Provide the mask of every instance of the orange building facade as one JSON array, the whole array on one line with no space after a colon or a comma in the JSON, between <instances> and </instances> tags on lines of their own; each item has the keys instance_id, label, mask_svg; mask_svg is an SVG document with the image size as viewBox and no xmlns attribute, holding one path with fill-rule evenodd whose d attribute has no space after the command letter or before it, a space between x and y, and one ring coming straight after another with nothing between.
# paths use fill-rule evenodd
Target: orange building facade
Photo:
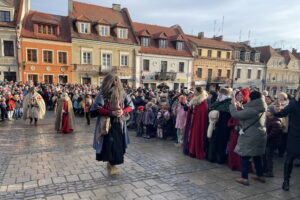
<instances>
[{"instance_id":1,"label":"orange building facade","mask_svg":"<svg viewBox=\"0 0 300 200\"><path fill-rule=\"evenodd\" d=\"M25 16L21 36L21 41L22 51L21 55L22 59L22 65L21 69L23 74L22 81L27 82L29 81L47 83L47 84L58 83L64 84L67 83L72 83L72 46L70 40L70 35L68 31L69 26L67 17L46 14L33 11L31 11Z\"/></svg>"}]
</instances>

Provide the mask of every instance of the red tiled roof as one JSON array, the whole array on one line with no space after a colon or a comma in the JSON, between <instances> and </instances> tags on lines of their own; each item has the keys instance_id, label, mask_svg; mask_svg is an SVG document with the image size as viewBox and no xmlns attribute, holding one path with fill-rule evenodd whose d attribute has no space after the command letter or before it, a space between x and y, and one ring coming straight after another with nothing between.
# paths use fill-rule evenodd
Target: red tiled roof
<instances>
[{"instance_id":1,"label":"red tiled roof","mask_svg":"<svg viewBox=\"0 0 300 200\"><path fill-rule=\"evenodd\" d=\"M143 37L151 37L150 33L145 29L142 30L137 33L138 36Z\"/></svg>"},{"instance_id":2,"label":"red tiled roof","mask_svg":"<svg viewBox=\"0 0 300 200\"><path fill-rule=\"evenodd\" d=\"M295 53L293 54L296 58L300 60L300 51L299 53Z\"/></svg>"},{"instance_id":3,"label":"red tiled roof","mask_svg":"<svg viewBox=\"0 0 300 200\"><path fill-rule=\"evenodd\" d=\"M271 46L264 46L260 47L257 47L255 48L259 50L261 55L260 57L262 62L267 63L269 59L273 56L278 57L282 57L279 53L274 50Z\"/></svg>"},{"instance_id":4,"label":"red tiled roof","mask_svg":"<svg viewBox=\"0 0 300 200\"><path fill-rule=\"evenodd\" d=\"M102 18L98 20L97 21L98 24L110 25L110 23L106 20Z\"/></svg>"},{"instance_id":5,"label":"red tiled roof","mask_svg":"<svg viewBox=\"0 0 300 200\"><path fill-rule=\"evenodd\" d=\"M91 4L73 1L73 12L68 15L72 21L73 26L71 30L72 37L77 37L86 39L90 39L107 41L124 43L131 44L136 44L138 43L131 27L131 20L128 12L126 8L124 8L119 11L109 8ZM128 39L119 39L116 35L112 35L108 37L104 37L99 35L96 30L94 26L96 24L103 24L104 21L108 25L122 27L128 28ZM73 22L81 16L84 16L91 24L92 29L90 34L82 34L77 31ZM101 23L97 22L101 19ZM113 33L113 31L110 32Z\"/></svg>"},{"instance_id":6,"label":"red tiled roof","mask_svg":"<svg viewBox=\"0 0 300 200\"><path fill-rule=\"evenodd\" d=\"M79 15L81 16L77 16L76 19L77 20L85 22L87 22L92 21L90 19L83 15Z\"/></svg>"},{"instance_id":7,"label":"red tiled roof","mask_svg":"<svg viewBox=\"0 0 300 200\"><path fill-rule=\"evenodd\" d=\"M198 47L204 47L217 49L232 50L232 48L227 42L221 41L211 38L205 38L205 37L200 39L196 36L190 35L186 35L186 36L189 41L193 43Z\"/></svg>"},{"instance_id":8,"label":"red tiled roof","mask_svg":"<svg viewBox=\"0 0 300 200\"><path fill-rule=\"evenodd\" d=\"M23 23L22 31L21 32L21 36L25 38L29 38L45 40L60 41L65 42L69 42L71 41L70 36L70 26L68 17L61 16L43 13L35 11L30 11L29 13L25 15ZM54 35L42 34L38 34L34 32L34 24L35 22L45 24L49 24L58 25L60 29L59 33L60 32L59 36Z\"/></svg>"},{"instance_id":9,"label":"red tiled roof","mask_svg":"<svg viewBox=\"0 0 300 200\"><path fill-rule=\"evenodd\" d=\"M140 23L134 22L133 25L135 32L140 36L144 36L139 34L145 30L147 30L148 34L151 36L150 41L150 46L148 47L144 47L142 46L140 50L141 53L154 54L173 56L192 57L192 55L190 52L189 47L187 41L184 41L184 50L176 50L176 47L173 39L178 36L179 33L177 29L173 27L166 27L154 25ZM168 43L167 48L159 48L157 38L166 39L167 39ZM184 39L184 36L181 37Z\"/></svg>"}]
</instances>

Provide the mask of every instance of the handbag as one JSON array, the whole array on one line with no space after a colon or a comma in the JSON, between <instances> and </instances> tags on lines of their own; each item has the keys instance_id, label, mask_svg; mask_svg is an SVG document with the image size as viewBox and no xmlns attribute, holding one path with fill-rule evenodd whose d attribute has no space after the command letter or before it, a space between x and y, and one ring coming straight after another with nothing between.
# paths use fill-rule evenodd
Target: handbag
<instances>
[{"instance_id":1,"label":"handbag","mask_svg":"<svg viewBox=\"0 0 300 200\"><path fill-rule=\"evenodd\" d=\"M240 136L241 135L245 134L246 130L247 130L254 125L260 120L264 113L263 111L262 113L258 119L256 120L251 124L245 128L244 129L242 128L239 132Z\"/></svg>"}]
</instances>

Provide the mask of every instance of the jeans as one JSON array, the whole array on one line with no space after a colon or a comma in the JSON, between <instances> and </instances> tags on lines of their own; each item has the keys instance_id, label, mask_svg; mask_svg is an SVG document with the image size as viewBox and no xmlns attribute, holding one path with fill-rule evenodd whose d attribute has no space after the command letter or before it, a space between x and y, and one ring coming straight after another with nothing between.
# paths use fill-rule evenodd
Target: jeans
<instances>
[{"instance_id":1,"label":"jeans","mask_svg":"<svg viewBox=\"0 0 300 200\"><path fill-rule=\"evenodd\" d=\"M244 179L248 179L249 167L249 162L251 157L249 156L241 156L241 167L242 165L241 173L241 177ZM254 156L253 159L254 165L255 163L256 175L259 177L263 176L262 160L261 156Z\"/></svg>"}]
</instances>

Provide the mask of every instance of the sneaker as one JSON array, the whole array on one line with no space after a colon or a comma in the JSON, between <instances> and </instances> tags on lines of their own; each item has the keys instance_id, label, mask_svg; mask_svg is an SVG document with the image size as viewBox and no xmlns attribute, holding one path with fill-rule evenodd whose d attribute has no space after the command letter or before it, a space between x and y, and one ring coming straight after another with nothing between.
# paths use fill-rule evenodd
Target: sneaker
<instances>
[{"instance_id":1,"label":"sneaker","mask_svg":"<svg viewBox=\"0 0 300 200\"><path fill-rule=\"evenodd\" d=\"M238 177L235 181L240 184L247 186L249 186L250 185L248 179L239 178Z\"/></svg>"}]
</instances>

